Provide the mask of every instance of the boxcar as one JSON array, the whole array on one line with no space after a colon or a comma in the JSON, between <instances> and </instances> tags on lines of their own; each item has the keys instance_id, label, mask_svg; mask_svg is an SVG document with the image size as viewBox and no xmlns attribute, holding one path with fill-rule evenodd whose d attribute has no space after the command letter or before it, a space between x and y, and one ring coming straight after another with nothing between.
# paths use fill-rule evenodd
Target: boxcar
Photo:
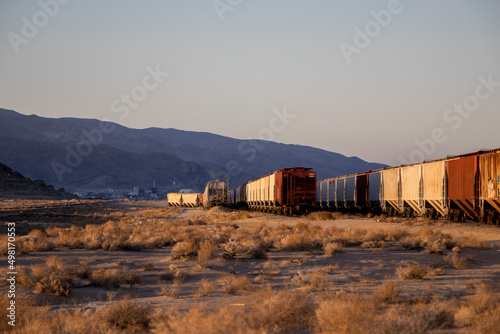
<instances>
[{"instance_id":1,"label":"boxcar","mask_svg":"<svg viewBox=\"0 0 500 334\"><path fill-rule=\"evenodd\" d=\"M316 192L317 188L316 181L316 173L309 168L295 167L293 168L286 168L267 175L259 179L248 182L246 186L246 201L248 206L251 210L255 210L285 214L306 212L313 209L316 204Z\"/></svg>"},{"instance_id":2,"label":"boxcar","mask_svg":"<svg viewBox=\"0 0 500 334\"><path fill-rule=\"evenodd\" d=\"M340 210L344 209L346 208L345 199L345 178L337 178L336 181L336 208Z\"/></svg>"},{"instance_id":3,"label":"boxcar","mask_svg":"<svg viewBox=\"0 0 500 334\"><path fill-rule=\"evenodd\" d=\"M500 202L500 151L496 152L486 153L479 156L480 183L479 192L479 196L481 211L481 220L489 224L499 224Z\"/></svg>"}]
</instances>

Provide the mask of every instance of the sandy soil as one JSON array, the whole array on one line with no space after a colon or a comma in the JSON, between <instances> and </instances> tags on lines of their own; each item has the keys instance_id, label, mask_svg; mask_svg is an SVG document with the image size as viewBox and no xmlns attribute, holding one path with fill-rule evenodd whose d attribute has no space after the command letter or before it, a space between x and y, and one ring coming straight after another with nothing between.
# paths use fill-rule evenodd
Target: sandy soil
<instances>
[{"instance_id":1,"label":"sandy soil","mask_svg":"<svg viewBox=\"0 0 500 334\"><path fill-rule=\"evenodd\" d=\"M418 220L395 222L383 222L379 219L354 216L340 216L337 220L310 221L303 217L288 217L252 212L249 217L231 222L241 227L264 223L270 226L282 224L289 225L305 222L326 227L334 226L341 229L359 228L370 230L375 229L387 231L403 227L413 233L425 228L442 231L456 237L472 236L492 244L490 249L465 249L459 254L467 260L467 269L455 269L446 265L442 255L431 254L418 250L406 250L401 247L392 245L384 249L364 249L360 246L346 247L335 257L326 257L322 250L285 252L272 249L267 253L267 259L253 259L244 255L228 260L218 256L211 261L210 268L201 268L195 260L175 260L171 258L172 246L141 251L66 250L62 249L17 256L17 265L25 267L43 263L51 256L60 256L66 263L84 266L92 270L103 269L128 269L136 271L144 282L137 286L122 285L119 289L107 289L91 286L89 279L82 279L71 282L74 287L69 297L35 294L32 290L18 285L18 292L52 308L77 307L84 310L98 307L127 296L131 298L163 309L172 308L188 309L198 302L210 305L230 305L235 308L244 306L249 293L240 291L230 295L224 292L220 278L230 275L244 275L252 280L253 290L269 284L276 286L289 286L294 289L306 290L313 296L320 296L325 293L369 292L387 281L398 281L401 285L403 298L425 297L449 299L468 295L474 282L487 281L500 285L500 227L480 225L472 223L451 223L440 221L429 224ZM168 298L161 294L161 275L172 268L183 272L187 279L176 286L178 298ZM402 281L396 274L397 268L412 263L416 263L435 269L422 280ZM170 219L194 219L198 217L210 217L216 220L223 210L206 210L195 208L178 209ZM152 207L166 207L164 202L122 202L105 204L114 210L137 210ZM204 277L215 283L210 296L200 297L197 292ZM319 286L312 287L304 282L312 275L321 272L323 281ZM2 267L7 265L7 256L1 256L0 261ZM11 215L14 206L3 203ZM1 285L0 294L6 294L7 286ZM38 228L51 223L44 221ZM33 221L24 223L37 224ZM169 220L160 222L168 224Z\"/></svg>"}]
</instances>

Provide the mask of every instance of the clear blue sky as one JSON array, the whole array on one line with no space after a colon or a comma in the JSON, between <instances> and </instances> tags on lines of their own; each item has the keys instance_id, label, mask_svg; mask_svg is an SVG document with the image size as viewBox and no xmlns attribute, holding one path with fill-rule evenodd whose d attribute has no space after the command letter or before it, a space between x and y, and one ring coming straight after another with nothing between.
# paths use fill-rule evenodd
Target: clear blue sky
<instances>
[{"instance_id":1,"label":"clear blue sky","mask_svg":"<svg viewBox=\"0 0 500 334\"><path fill-rule=\"evenodd\" d=\"M500 147L500 86L484 85L478 77L500 83L500 1L426 0L376 1L277 0L77 1L61 4L55 0L0 2L0 107L48 117L76 117L106 119L134 128L159 127L211 132L237 138L255 137L266 128L270 128L274 109L284 110L296 117L272 134L277 142L308 145L365 159L395 165L410 157L430 159L487 148ZM145 82L151 90L144 90L143 78L158 65L161 71L170 73L157 86L151 77ZM124 116L122 95L130 95L133 90L141 101ZM472 111L447 110L466 101ZM372 36L367 44L357 29ZM380 14L378 22L373 13L392 13L390 18ZM417 147L416 140L426 143L423 149ZM357 50L347 58L345 51ZM39 31L29 30L31 24ZM434 140L431 133L437 129Z\"/></svg>"}]
</instances>

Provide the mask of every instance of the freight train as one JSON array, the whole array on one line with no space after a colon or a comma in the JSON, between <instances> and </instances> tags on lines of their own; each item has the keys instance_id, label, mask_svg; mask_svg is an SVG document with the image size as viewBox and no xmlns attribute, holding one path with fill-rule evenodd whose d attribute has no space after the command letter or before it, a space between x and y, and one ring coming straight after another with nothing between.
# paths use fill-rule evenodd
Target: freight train
<instances>
[{"instance_id":1,"label":"freight train","mask_svg":"<svg viewBox=\"0 0 500 334\"><path fill-rule=\"evenodd\" d=\"M314 210L316 203L316 173L309 168L297 167L292 168L284 168L242 185L230 191L228 195L228 205L237 208L248 208L249 210L291 215L293 213L297 213L302 214Z\"/></svg>"},{"instance_id":2,"label":"freight train","mask_svg":"<svg viewBox=\"0 0 500 334\"><path fill-rule=\"evenodd\" d=\"M310 168L297 167L281 169L228 191L227 182L216 180L208 183L203 196L203 205L207 208L217 205L225 205L236 208L245 208L251 210L290 215L293 213L302 214L315 210L334 210L346 212L384 213L390 215L408 217L422 216L434 219L445 217L452 221L464 221L468 219L498 225L500 221L500 149L483 151L413 164L386 168L316 181L316 173Z\"/></svg>"},{"instance_id":3,"label":"freight train","mask_svg":"<svg viewBox=\"0 0 500 334\"><path fill-rule=\"evenodd\" d=\"M488 151L483 151L436 160L396 167L392 167L328 179L317 182L317 207L322 210L361 211L383 212L388 214L408 217L423 216L434 218L445 217L452 221L463 221L467 218L491 224L499 224L500 208L500 149Z\"/></svg>"}]
</instances>

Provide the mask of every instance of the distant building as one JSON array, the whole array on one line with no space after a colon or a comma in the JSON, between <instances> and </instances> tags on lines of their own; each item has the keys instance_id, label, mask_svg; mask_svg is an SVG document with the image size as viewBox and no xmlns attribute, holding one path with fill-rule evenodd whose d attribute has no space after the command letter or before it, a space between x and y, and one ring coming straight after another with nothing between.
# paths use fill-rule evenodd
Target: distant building
<instances>
[{"instance_id":1,"label":"distant building","mask_svg":"<svg viewBox=\"0 0 500 334\"><path fill-rule=\"evenodd\" d=\"M133 192L132 194L137 196L141 196L144 195L144 188L140 187L134 187Z\"/></svg>"}]
</instances>

